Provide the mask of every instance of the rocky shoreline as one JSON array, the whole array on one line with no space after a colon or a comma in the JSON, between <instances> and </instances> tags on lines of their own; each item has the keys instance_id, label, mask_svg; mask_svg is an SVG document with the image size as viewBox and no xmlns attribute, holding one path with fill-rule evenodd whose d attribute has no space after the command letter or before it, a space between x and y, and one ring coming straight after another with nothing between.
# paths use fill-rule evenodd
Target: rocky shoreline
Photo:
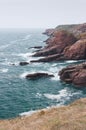
<instances>
[{"instance_id":1,"label":"rocky shoreline","mask_svg":"<svg viewBox=\"0 0 86 130\"><path fill-rule=\"evenodd\" d=\"M45 41L46 45L42 48L42 46L37 46L31 47L36 49L35 54L32 55L32 57L39 57L39 59L37 60L31 60L30 63L41 62L55 62L71 60L84 60L84 64L83 62L79 65L74 65L70 67L71 66L69 66L65 68L61 71L60 71L59 75L61 80L67 83L72 83L76 86L81 87L79 86L84 87L82 86L86 87L86 81L85 83L86 77L86 73L85 75L86 69L86 61L85 63L86 57L86 23L82 24L70 25L62 25L58 26L54 29L47 29L43 34L47 35L48 37L49 38ZM36 72L33 76L31 74L27 74L29 75L29 79L37 79L41 77L49 77L49 75L47 74L39 74L38 77ZM19 65L24 66L30 64L27 62L20 62Z\"/></svg>"},{"instance_id":2,"label":"rocky shoreline","mask_svg":"<svg viewBox=\"0 0 86 130\"><path fill-rule=\"evenodd\" d=\"M69 60L86 60L86 23L82 24L72 25L61 25L57 27L54 29L50 29L46 30L43 34L46 34L49 38L45 41L46 43L45 47L41 49L32 56L35 57L44 57L37 60L32 60L31 63L36 62L55 62ZM79 65L75 65L71 67L70 66L64 69L59 73L60 77L61 80L67 83L73 83L75 85L79 86L83 87L82 86L86 87L86 81L85 83L86 77L86 67L85 69L86 62Z\"/></svg>"},{"instance_id":3,"label":"rocky shoreline","mask_svg":"<svg viewBox=\"0 0 86 130\"><path fill-rule=\"evenodd\" d=\"M85 24L71 25L63 25L59 26L54 29L49 29L44 32L44 34L48 35L50 37L45 41L46 43L45 47L41 49L32 56L35 57L41 57L41 56L45 58L40 58L39 60L33 61L31 62L48 62L64 60L82 60L86 59L86 22Z\"/></svg>"}]
</instances>

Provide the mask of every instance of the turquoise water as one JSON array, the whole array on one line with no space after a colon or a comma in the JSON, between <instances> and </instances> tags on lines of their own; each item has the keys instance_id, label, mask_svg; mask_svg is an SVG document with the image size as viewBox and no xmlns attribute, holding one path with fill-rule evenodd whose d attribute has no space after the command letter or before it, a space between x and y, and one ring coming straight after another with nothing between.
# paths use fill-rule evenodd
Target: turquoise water
<instances>
[{"instance_id":1,"label":"turquoise water","mask_svg":"<svg viewBox=\"0 0 86 130\"><path fill-rule=\"evenodd\" d=\"M29 61L37 58L32 58L30 55L34 53L35 49L29 49L29 47L42 45L43 46L46 44L42 41L44 41L48 38L44 35L42 35L43 29L29 29L25 30L21 29L22 30L13 29L15 30L1 30L0 33L0 119L14 118L15 117L20 115L25 112L30 112L36 110L53 106L58 106L67 104L81 97L86 97L86 90L77 89L72 85L70 85L63 83L59 80L58 73L62 68L70 64L76 63L79 61L70 61L51 63L32 63L26 66L20 66L19 63L21 61ZM27 73L39 72L41 71L46 72L54 74L55 78L45 79L35 80L33 81L25 79L25 75L29 74Z\"/></svg>"}]
</instances>

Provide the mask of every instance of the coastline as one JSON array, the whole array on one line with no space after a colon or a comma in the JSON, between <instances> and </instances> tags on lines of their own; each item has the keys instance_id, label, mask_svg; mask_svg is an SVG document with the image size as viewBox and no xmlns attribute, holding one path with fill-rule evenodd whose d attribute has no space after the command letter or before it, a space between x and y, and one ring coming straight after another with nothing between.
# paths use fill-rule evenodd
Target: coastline
<instances>
[{"instance_id":1,"label":"coastline","mask_svg":"<svg viewBox=\"0 0 86 130\"><path fill-rule=\"evenodd\" d=\"M29 114L29 112L24 113L20 116L16 118L12 119L0 120L0 130L68 130L66 129L75 130L86 130L86 98L81 98L73 103L66 106L57 107L53 107L48 109L44 109L36 111L32 111L32 114L30 115L27 115L27 113ZM59 57L59 54L52 54L58 46L55 46L53 51L51 50L52 46L53 45L49 46L49 51L43 50L39 50L36 56L40 56L39 57L43 54L45 57L45 59L41 59L37 61L31 61L34 62L49 62L56 61L65 60L64 56L63 58L63 53L61 53L62 55L61 59L57 58ZM83 40L84 38L84 45L83 49L84 47L85 49L86 41L85 37L81 38L81 42L78 38L79 42L76 42L75 35L74 37L66 32L62 31L60 35L63 36L65 34L67 35L69 42L71 38L74 38L73 43L71 41L71 46L74 46L76 43L78 47L79 43L81 45L83 42L82 38ZM84 57L74 58L76 57L70 58L72 57L66 59L67 60L84 60L84 58L85 52L82 56ZM70 50L71 47L68 44L68 48L65 48L65 51L63 50L64 53L69 50ZM48 34L51 35L50 38L51 40L52 38L52 34ZM83 69L83 67L80 66L80 70ZM77 53L77 55L81 56L81 54ZM67 74L67 79L65 80L70 81L68 80L68 76ZM86 70L86 67L84 66L84 70ZM54 36L55 34L57 38L57 36L55 33ZM53 42L50 41L52 44ZM80 46L79 49L81 49ZM75 54L75 53L76 52L72 53ZM55 60L52 59L56 58L55 59ZM61 38L61 40L60 43L62 40ZM70 72L72 71L67 71ZM84 76L85 77L86 79L86 76ZM46 43L48 44L50 43ZM57 53L56 51L55 53ZM72 77L71 75L70 77ZM65 40L65 37L64 38ZM58 42L58 39L57 40ZM63 42L62 43L63 45ZM75 70L74 71L75 73ZM70 73L69 74L70 76Z\"/></svg>"},{"instance_id":2,"label":"coastline","mask_svg":"<svg viewBox=\"0 0 86 130\"><path fill-rule=\"evenodd\" d=\"M74 130L86 130L86 98L81 98L83 99L80 99L76 101L69 105L60 107L59 108L55 107L54 107L50 109L44 109L37 112L29 116L24 116L18 117L14 119L6 120L0 120L0 129L3 130L69 130L67 129Z\"/></svg>"}]
</instances>

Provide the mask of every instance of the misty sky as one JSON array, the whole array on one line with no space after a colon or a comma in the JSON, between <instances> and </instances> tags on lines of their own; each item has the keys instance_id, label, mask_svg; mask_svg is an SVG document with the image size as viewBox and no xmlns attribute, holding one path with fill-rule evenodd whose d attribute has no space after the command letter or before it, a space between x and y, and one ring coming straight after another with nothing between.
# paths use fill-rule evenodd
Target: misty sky
<instances>
[{"instance_id":1,"label":"misty sky","mask_svg":"<svg viewBox=\"0 0 86 130\"><path fill-rule=\"evenodd\" d=\"M86 22L86 0L0 0L0 28L42 28L55 27L60 24L80 23L82 23Z\"/></svg>"}]
</instances>

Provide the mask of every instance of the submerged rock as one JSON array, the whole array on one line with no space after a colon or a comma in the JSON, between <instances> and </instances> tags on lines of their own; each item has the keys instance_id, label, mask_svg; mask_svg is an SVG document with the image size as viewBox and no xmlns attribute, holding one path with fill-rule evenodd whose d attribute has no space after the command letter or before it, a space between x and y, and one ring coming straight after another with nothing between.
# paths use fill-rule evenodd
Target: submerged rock
<instances>
[{"instance_id":1,"label":"submerged rock","mask_svg":"<svg viewBox=\"0 0 86 130\"><path fill-rule=\"evenodd\" d=\"M26 78L29 79L33 80L37 79L44 78L54 77L55 76L51 74L38 72L39 73L35 73L26 75Z\"/></svg>"},{"instance_id":2,"label":"submerged rock","mask_svg":"<svg viewBox=\"0 0 86 130\"><path fill-rule=\"evenodd\" d=\"M72 65L67 67L63 69L59 72L60 78L61 80L67 83L72 83L77 86L80 87L80 86L83 87L83 86L86 87L86 62L84 63L83 63L76 65Z\"/></svg>"},{"instance_id":3,"label":"submerged rock","mask_svg":"<svg viewBox=\"0 0 86 130\"><path fill-rule=\"evenodd\" d=\"M30 63L23 61L25 62L20 62L19 65L24 66L24 65L28 65Z\"/></svg>"}]
</instances>

